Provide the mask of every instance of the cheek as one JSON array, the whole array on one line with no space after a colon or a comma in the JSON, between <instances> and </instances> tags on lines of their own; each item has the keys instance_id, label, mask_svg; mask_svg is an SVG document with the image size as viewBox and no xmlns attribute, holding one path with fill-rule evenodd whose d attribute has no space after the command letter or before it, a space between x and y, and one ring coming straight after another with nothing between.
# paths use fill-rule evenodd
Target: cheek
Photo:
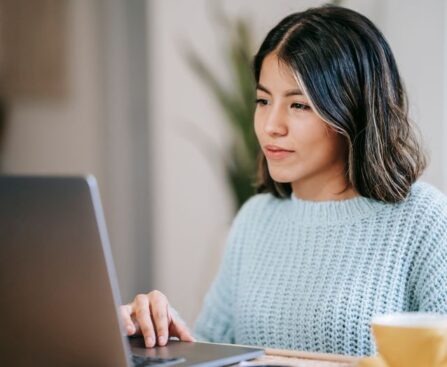
<instances>
[{"instance_id":1,"label":"cheek","mask_svg":"<svg viewBox=\"0 0 447 367\"><path fill-rule=\"evenodd\" d=\"M309 118L311 119L304 119L295 123L291 124L289 132L293 138L297 145L298 150L302 149L315 147L328 141L329 135L324 122L319 121L315 119Z\"/></svg>"},{"instance_id":2,"label":"cheek","mask_svg":"<svg viewBox=\"0 0 447 367\"><path fill-rule=\"evenodd\" d=\"M334 131L324 122L318 119L313 121L304 121L300 124L296 124L290 132L292 133L297 149L298 156L311 164L315 164L316 162L329 161L340 158L344 148L343 137Z\"/></svg>"}]
</instances>

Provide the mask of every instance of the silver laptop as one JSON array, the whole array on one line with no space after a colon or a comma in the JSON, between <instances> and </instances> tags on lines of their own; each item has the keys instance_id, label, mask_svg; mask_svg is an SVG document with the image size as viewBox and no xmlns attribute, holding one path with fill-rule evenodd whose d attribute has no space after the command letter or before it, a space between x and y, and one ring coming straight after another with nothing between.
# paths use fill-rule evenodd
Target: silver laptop
<instances>
[{"instance_id":1,"label":"silver laptop","mask_svg":"<svg viewBox=\"0 0 447 367\"><path fill-rule=\"evenodd\" d=\"M0 176L0 366L65 367L98 367L162 365L191 366L222 366L257 357L263 354L263 349L230 345L171 341L164 347L145 349L142 339L125 337L118 312L118 306L121 302L97 185L93 176L83 177L34 177Z\"/></svg>"}]
</instances>

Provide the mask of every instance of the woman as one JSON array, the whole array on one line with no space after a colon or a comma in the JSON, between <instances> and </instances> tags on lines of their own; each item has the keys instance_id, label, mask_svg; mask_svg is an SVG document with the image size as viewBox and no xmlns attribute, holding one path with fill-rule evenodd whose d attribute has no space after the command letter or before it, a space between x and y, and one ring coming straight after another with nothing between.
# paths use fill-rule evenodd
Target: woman
<instances>
[{"instance_id":1,"label":"woman","mask_svg":"<svg viewBox=\"0 0 447 367\"><path fill-rule=\"evenodd\" d=\"M219 273L207 295L195 329L195 337L203 340L355 355L367 355L375 352L368 325L373 315L395 311L423 311L447 313L447 198L433 187L416 181L425 167L425 159L408 117L406 97L392 52L380 31L364 16L342 7L324 6L288 16L269 32L253 61L257 87L257 104L254 119L255 132L261 147L257 193L242 207L234 220ZM195 340L162 293L155 291L145 295L138 295L133 302L121 308L129 334L142 331L147 346L164 345L168 336L177 336L183 340Z\"/></svg>"}]
</instances>

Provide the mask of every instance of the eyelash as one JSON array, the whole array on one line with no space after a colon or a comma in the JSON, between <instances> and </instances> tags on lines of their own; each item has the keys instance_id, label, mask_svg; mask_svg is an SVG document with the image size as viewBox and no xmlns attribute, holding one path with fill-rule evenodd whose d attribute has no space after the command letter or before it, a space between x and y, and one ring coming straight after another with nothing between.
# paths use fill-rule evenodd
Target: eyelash
<instances>
[{"instance_id":1,"label":"eyelash","mask_svg":"<svg viewBox=\"0 0 447 367\"><path fill-rule=\"evenodd\" d=\"M309 110L310 108L311 107L305 104L301 103L294 102L296 103L292 103L291 107L292 107L298 110ZM255 100L256 105L260 105L263 106L267 105L267 101L268 100L259 98ZM295 108L294 106L300 106Z\"/></svg>"}]
</instances>

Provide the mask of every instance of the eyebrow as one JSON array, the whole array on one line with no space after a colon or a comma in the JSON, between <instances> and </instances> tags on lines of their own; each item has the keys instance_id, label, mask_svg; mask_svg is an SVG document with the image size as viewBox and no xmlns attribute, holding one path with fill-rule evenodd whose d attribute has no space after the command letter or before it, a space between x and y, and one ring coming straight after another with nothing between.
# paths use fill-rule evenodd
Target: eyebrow
<instances>
[{"instance_id":1,"label":"eyebrow","mask_svg":"<svg viewBox=\"0 0 447 367\"><path fill-rule=\"evenodd\" d=\"M302 95L304 96L303 92L298 88L294 89L292 89L285 92L284 95L285 97L297 95ZM263 91L271 96L272 94L266 87L259 83L258 83L256 87L256 89Z\"/></svg>"}]
</instances>

